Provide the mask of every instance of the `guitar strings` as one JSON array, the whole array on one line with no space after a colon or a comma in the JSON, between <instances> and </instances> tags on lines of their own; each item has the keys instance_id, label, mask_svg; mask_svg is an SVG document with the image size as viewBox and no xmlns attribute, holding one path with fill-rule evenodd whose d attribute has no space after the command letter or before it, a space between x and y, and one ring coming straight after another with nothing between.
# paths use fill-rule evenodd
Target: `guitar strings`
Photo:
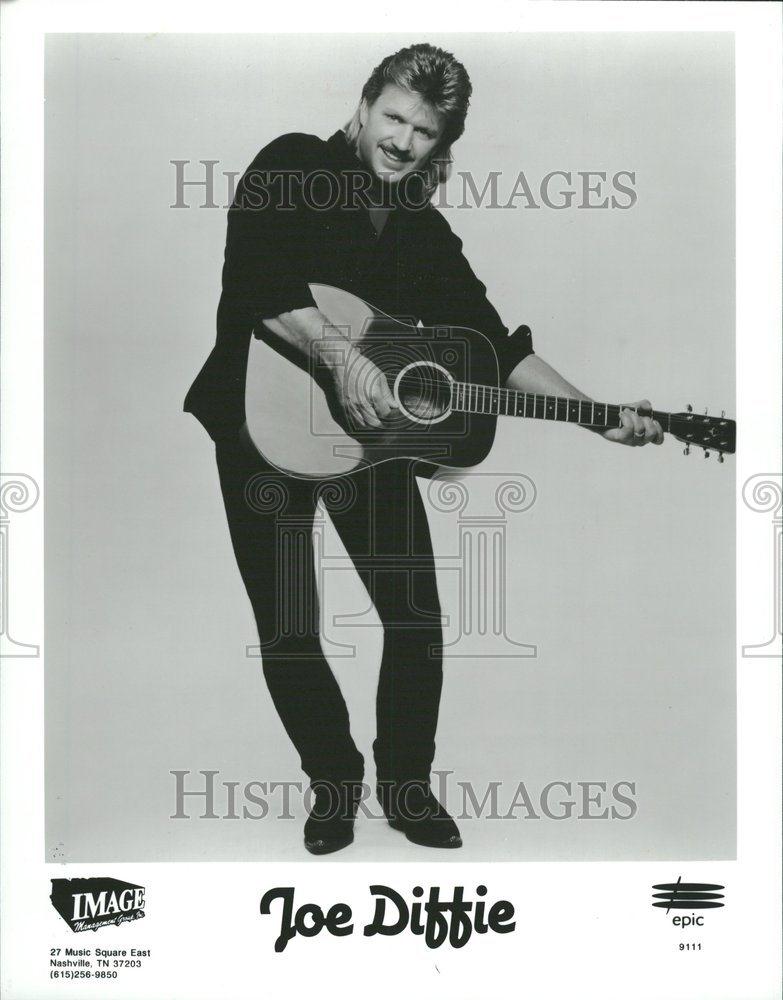
<instances>
[{"instance_id":1,"label":"guitar strings","mask_svg":"<svg viewBox=\"0 0 783 1000\"><path fill-rule=\"evenodd\" d=\"M624 408L636 413L638 409L622 404L606 404L564 396L541 393L534 393L477 383L451 382L447 383L424 376L416 376L417 386L431 387L442 390L448 390L452 397L460 393L464 396L492 393L498 394L497 400L490 398L489 402L499 406L501 402L512 399L523 401L525 406L531 398L535 408L539 399L544 400L544 408L548 407L546 401L554 401L555 409L561 401L567 409L572 405L578 407L587 406L604 408L609 415L618 417ZM671 415L667 412L651 410L649 415L656 419L663 419L668 421ZM488 402L485 398L480 402ZM476 399L476 406L480 401Z\"/></svg>"}]
</instances>

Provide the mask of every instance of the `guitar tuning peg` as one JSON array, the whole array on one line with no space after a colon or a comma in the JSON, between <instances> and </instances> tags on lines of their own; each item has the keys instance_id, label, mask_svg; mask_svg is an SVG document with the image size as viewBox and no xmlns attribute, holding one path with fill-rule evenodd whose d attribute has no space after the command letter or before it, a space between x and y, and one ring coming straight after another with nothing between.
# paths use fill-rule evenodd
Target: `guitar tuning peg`
<instances>
[{"instance_id":1,"label":"guitar tuning peg","mask_svg":"<svg viewBox=\"0 0 783 1000\"><path fill-rule=\"evenodd\" d=\"M704 456L707 460L710 456L710 452L709 451L705 449L704 452Z\"/></svg>"},{"instance_id":2,"label":"guitar tuning peg","mask_svg":"<svg viewBox=\"0 0 783 1000\"><path fill-rule=\"evenodd\" d=\"M685 449L684 447L683 453L685 456L689 456L690 452L690 444L686 444Z\"/></svg>"},{"instance_id":3,"label":"guitar tuning peg","mask_svg":"<svg viewBox=\"0 0 783 1000\"><path fill-rule=\"evenodd\" d=\"M724 418L725 416L725 410L721 410L721 418Z\"/></svg>"},{"instance_id":4,"label":"guitar tuning peg","mask_svg":"<svg viewBox=\"0 0 783 1000\"><path fill-rule=\"evenodd\" d=\"M724 456L722 452L720 452L718 456L718 461L719 463L723 463L724 461Z\"/></svg>"},{"instance_id":5,"label":"guitar tuning peg","mask_svg":"<svg viewBox=\"0 0 783 1000\"><path fill-rule=\"evenodd\" d=\"M704 415L708 415L708 408L705 408Z\"/></svg>"},{"instance_id":6,"label":"guitar tuning peg","mask_svg":"<svg viewBox=\"0 0 783 1000\"><path fill-rule=\"evenodd\" d=\"M692 404L688 403L686 407L687 412L691 413L692 411L693 413L693 408Z\"/></svg>"}]
</instances>

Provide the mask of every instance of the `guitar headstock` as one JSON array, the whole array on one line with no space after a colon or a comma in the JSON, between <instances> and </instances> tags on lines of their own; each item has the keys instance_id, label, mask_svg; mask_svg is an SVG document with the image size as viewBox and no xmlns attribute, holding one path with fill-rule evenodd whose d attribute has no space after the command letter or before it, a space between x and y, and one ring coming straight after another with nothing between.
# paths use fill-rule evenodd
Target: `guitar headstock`
<instances>
[{"instance_id":1,"label":"guitar headstock","mask_svg":"<svg viewBox=\"0 0 783 1000\"><path fill-rule=\"evenodd\" d=\"M723 412L720 417L708 416L707 411L702 414L695 413L689 403L687 411L670 415L670 433L685 444L684 455L690 454L691 444L704 448L705 457L709 457L711 451L717 451L719 463L723 461L723 454L734 454L736 447L736 422L725 417Z\"/></svg>"}]
</instances>

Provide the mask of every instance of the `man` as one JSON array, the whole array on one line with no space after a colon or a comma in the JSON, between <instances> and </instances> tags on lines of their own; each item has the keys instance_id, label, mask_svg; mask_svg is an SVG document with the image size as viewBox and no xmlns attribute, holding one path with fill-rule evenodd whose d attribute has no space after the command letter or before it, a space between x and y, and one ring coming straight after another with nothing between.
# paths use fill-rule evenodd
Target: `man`
<instances>
[{"instance_id":1,"label":"man","mask_svg":"<svg viewBox=\"0 0 783 1000\"><path fill-rule=\"evenodd\" d=\"M446 848L461 847L460 831L434 796L429 783L442 681L440 613L429 529L410 463L391 461L350 476L349 497L309 481L282 477L242 443L245 374L251 333L331 367L337 397L345 419L356 428L380 427L397 405L382 373L346 341L346 352L317 353L327 319L317 308L308 284L329 284L352 292L392 316L414 317L427 325L470 327L493 341L505 385L518 390L588 399L534 353L527 326L510 336L463 255L461 242L428 199L449 172L452 145L463 132L472 87L464 67L449 53L422 43L388 56L370 75L354 118L326 141L302 133L282 136L260 152L240 182L229 217L216 346L187 396L185 407L202 421L216 442L218 468L233 546L259 629L265 678L279 715L316 793L315 806L305 826L305 846L313 853L328 853L350 844L364 773L364 759L351 738L346 704L320 647L315 577L309 552L295 565L305 628L290 630L280 621L280 517L311 526L316 503L322 499L368 590L384 626L384 647L377 694L377 736L373 745L380 802L391 825L417 844ZM607 440L631 446L663 441L659 424L626 408L619 427L601 431ZM278 486L277 502L256 502L270 482ZM330 196L336 185L342 194L337 203Z\"/></svg>"}]
</instances>

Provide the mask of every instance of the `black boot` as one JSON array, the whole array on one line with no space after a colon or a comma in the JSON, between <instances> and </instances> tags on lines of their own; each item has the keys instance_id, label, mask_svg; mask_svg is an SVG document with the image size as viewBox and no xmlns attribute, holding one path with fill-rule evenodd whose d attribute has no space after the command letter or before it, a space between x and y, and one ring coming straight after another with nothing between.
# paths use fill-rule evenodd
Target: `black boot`
<instances>
[{"instance_id":1,"label":"black boot","mask_svg":"<svg viewBox=\"0 0 783 1000\"><path fill-rule=\"evenodd\" d=\"M310 787L316 797L304 828L304 846L310 853L320 855L335 852L349 845L354 839L354 825L357 809L362 796L363 786L362 780L334 782L319 780L313 782Z\"/></svg>"},{"instance_id":2,"label":"black boot","mask_svg":"<svg viewBox=\"0 0 783 1000\"><path fill-rule=\"evenodd\" d=\"M378 799L391 827L404 833L408 840L421 846L452 849L462 847L462 842L457 825L435 796L427 780L411 780L403 782L379 780L376 791Z\"/></svg>"}]
</instances>

